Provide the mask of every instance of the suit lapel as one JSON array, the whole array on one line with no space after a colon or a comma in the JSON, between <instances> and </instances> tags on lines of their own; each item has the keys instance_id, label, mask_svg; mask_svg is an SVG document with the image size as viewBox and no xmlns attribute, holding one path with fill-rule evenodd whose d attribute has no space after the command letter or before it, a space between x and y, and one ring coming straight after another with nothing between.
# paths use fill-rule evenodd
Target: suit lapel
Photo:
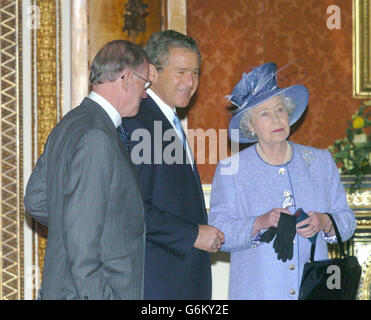
<instances>
[{"instance_id":1,"label":"suit lapel","mask_svg":"<svg viewBox=\"0 0 371 320\"><path fill-rule=\"evenodd\" d=\"M86 97L81 104L82 106L86 107L86 109L89 113L93 114L94 117L99 117L112 134L117 135L117 131L111 119L107 113L99 104L87 97Z\"/></svg>"},{"instance_id":2,"label":"suit lapel","mask_svg":"<svg viewBox=\"0 0 371 320\"><path fill-rule=\"evenodd\" d=\"M129 152L126 147L119 134L111 119L105 110L98 104L94 101L89 98L85 98L82 103L82 105L86 107L88 111L89 112L95 114L93 115L99 117L111 134L114 136L120 150L126 159L130 164L133 167L131 159Z\"/></svg>"},{"instance_id":3,"label":"suit lapel","mask_svg":"<svg viewBox=\"0 0 371 320\"><path fill-rule=\"evenodd\" d=\"M175 130L172 125L166 117L159 107L152 98L148 95L145 102L143 101L145 108L141 108L139 116L144 115L144 113L150 112L152 113L151 118L153 127L153 120L161 121L163 125L163 134L167 129ZM187 163L185 166L188 174L193 176L193 180L197 189L199 193L200 198L203 204L202 209L207 220L207 214L205 206L204 197L200 178L195 160L192 170L192 165ZM183 159L186 159L188 156L187 152L183 147ZM176 132L176 139L180 140ZM148 114L145 115L148 116ZM192 150L189 151L192 152Z\"/></svg>"}]
</instances>

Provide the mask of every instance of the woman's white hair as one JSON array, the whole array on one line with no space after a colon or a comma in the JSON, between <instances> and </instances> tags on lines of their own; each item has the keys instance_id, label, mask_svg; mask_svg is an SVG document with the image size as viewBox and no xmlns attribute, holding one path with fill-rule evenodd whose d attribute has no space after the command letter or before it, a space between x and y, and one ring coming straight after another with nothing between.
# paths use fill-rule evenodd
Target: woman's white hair
<instances>
[{"instance_id":1,"label":"woman's white hair","mask_svg":"<svg viewBox=\"0 0 371 320\"><path fill-rule=\"evenodd\" d=\"M246 137L251 140L256 140L257 138L255 134L252 134L249 128L251 124L250 119L251 121L251 110L254 108L250 108L241 116L239 127L241 135L242 135ZM288 97L283 94L280 94L279 96L288 114L289 119L290 119L295 110L296 106L292 99Z\"/></svg>"}]
</instances>

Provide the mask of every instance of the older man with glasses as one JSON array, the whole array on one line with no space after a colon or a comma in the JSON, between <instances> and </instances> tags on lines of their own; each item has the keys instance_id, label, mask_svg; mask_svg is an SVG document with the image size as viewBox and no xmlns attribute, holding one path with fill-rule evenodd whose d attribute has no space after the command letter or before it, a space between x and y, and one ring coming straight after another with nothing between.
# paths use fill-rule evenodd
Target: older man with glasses
<instances>
[{"instance_id":1,"label":"older man with glasses","mask_svg":"<svg viewBox=\"0 0 371 320\"><path fill-rule=\"evenodd\" d=\"M80 106L73 109L58 123L49 136L43 153L39 158L26 188L25 205L28 213L38 221L48 227L48 238L45 256L42 285L38 299L54 300L79 299L141 299L143 295L144 249L145 229L143 203L138 179L129 154L117 131L121 127L122 117L135 115L138 111L141 98L146 96L141 75L148 76L148 64L145 51L135 44L122 40L107 43L98 53L92 62L90 80L93 90L82 102Z\"/></svg>"}]
</instances>

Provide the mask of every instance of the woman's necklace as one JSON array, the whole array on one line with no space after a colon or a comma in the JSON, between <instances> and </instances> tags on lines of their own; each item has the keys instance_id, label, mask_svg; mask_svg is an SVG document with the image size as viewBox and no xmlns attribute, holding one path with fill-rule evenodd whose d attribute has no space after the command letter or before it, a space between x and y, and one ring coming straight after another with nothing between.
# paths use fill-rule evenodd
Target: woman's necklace
<instances>
[{"instance_id":1,"label":"woman's necklace","mask_svg":"<svg viewBox=\"0 0 371 320\"><path fill-rule=\"evenodd\" d=\"M271 165L283 165L289 162L291 158L291 146L286 140L287 146L287 148L284 162L280 164L275 164L270 161L264 153L261 148L259 144L257 142L256 149L259 155L262 159L265 162Z\"/></svg>"}]
</instances>

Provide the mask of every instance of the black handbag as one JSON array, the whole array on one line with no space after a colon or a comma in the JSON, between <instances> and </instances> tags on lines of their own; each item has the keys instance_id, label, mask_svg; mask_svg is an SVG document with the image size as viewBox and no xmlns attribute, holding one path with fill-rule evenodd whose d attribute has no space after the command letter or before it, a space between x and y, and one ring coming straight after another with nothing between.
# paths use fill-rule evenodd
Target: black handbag
<instances>
[{"instance_id":1,"label":"black handbag","mask_svg":"<svg viewBox=\"0 0 371 320\"><path fill-rule=\"evenodd\" d=\"M299 293L299 300L355 300L362 270L357 258L354 256L346 256L343 243L339 231L333 218L329 213L328 215L332 222L335 232L337 238L337 242L340 248L341 258L314 261L315 248L315 244L312 244L311 249L310 259L306 264L305 262Z\"/></svg>"}]
</instances>

